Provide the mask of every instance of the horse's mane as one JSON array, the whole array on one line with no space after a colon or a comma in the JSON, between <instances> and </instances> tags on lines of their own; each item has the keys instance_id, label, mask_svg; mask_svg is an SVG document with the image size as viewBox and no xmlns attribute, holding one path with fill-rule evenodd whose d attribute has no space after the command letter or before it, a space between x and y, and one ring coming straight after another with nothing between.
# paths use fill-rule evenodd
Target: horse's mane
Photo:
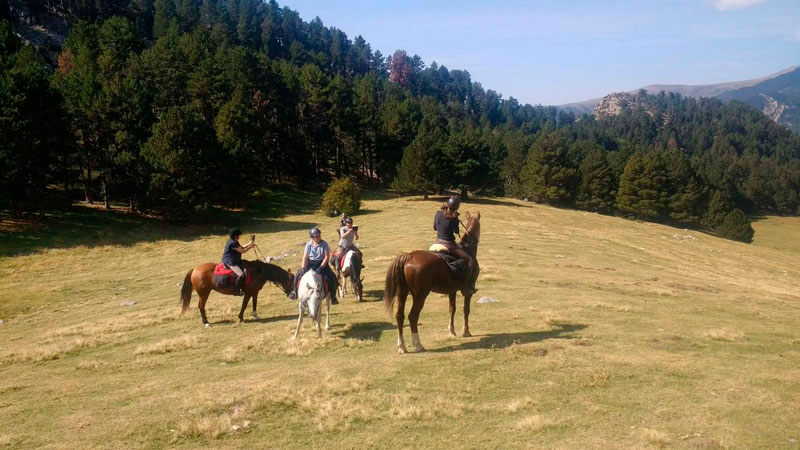
<instances>
[{"instance_id":1,"label":"horse's mane","mask_svg":"<svg viewBox=\"0 0 800 450\"><path fill-rule=\"evenodd\" d=\"M464 249L474 249L475 254L477 251L477 246L479 241L480 235L480 215L476 216L472 216L470 221L468 223L469 226L460 240L460 243Z\"/></svg>"},{"instance_id":2,"label":"horse's mane","mask_svg":"<svg viewBox=\"0 0 800 450\"><path fill-rule=\"evenodd\" d=\"M288 272L279 266L258 260L253 261L248 261L254 272L263 276L268 281L283 289L283 286L279 283L289 278L289 272Z\"/></svg>"}]
</instances>

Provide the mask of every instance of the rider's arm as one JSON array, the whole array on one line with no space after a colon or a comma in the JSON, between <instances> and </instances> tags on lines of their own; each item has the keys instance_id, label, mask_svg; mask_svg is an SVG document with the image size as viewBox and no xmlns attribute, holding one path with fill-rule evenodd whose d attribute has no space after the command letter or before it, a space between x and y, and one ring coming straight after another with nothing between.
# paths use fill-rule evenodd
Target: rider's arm
<instances>
[{"instance_id":1,"label":"rider's arm","mask_svg":"<svg viewBox=\"0 0 800 450\"><path fill-rule=\"evenodd\" d=\"M233 249L235 250L242 254L248 251L254 247L255 246L254 242L250 242L250 243L243 247L242 246L236 247Z\"/></svg>"},{"instance_id":2,"label":"rider's arm","mask_svg":"<svg viewBox=\"0 0 800 450\"><path fill-rule=\"evenodd\" d=\"M330 255L331 255L329 248L325 253L322 263L320 266L322 268L327 266L330 259Z\"/></svg>"},{"instance_id":3,"label":"rider's arm","mask_svg":"<svg viewBox=\"0 0 800 450\"><path fill-rule=\"evenodd\" d=\"M355 239L358 240L359 238L358 232L356 230L355 232Z\"/></svg>"},{"instance_id":4,"label":"rider's arm","mask_svg":"<svg viewBox=\"0 0 800 450\"><path fill-rule=\"evenodd\" d=\"M306 254L304 254L301 265L301 268L305 269L307 265L308 259L308 255Z\"/></svg>"},{"instance_id":5,"label":"rider's arm","mask_svg":"<svg viewBox=\"0 0 800 450\"><path fill-rule=\"evenodd\" d=\"M351 234L351 233L355 231L354 229L350 228L350 229L339 236L342 238L343 238Z\"/></svg>"}]
</instances>

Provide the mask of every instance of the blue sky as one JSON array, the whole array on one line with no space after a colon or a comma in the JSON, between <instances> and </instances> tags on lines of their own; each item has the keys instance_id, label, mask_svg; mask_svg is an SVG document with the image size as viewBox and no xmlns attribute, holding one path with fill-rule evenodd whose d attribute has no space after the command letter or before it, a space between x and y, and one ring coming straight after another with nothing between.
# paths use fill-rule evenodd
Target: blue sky
<instances>
[{"instance_id":1,"label":"blue sky","mask_svg":"<svg viewBox=\"0 0 800 450\"><path fill-rule=\"evenodd\" d=\"M360 34L376 49L388 56L399 48L418 55L429 65L434 61L451 69L465 69L486 88L501 92L505 98L512 96L524 104L560 104L600 97L611 92L632 90L649 84L705 84L758 78L800 63L800 0L670 0L626 1L614 0L482 1L472 0L448 1L279 0L280 5L297 10L306 22L318 15L326 26L340 28L351 39Z\"/></svg>"}]
</instances>

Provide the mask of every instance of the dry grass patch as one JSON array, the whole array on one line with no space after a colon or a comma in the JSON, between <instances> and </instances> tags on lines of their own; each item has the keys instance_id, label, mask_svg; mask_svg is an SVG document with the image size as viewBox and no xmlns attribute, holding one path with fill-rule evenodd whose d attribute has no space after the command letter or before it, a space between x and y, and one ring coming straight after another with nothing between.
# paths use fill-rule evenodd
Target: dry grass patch
<instances>
[{"instance_id":1,"label":"dry grass patch","mask_svg":"<svg viewBox=\"0 0 800 450\"><path fill-rule=\"evenodd\" d=\"M252 407L256 410L271 410L275 404L282 405L303 411L302 415L310 418L318 431L339 431L347 429L358 421L364 423L382 418L380 406L386 402L387 395L381 390L373 390L365 378L357 377L350 379L342 379L330 374L323 376L313 373L307 373L307 380L312 381L299 387L276 381L265 382L253 396Z\"/></svg>"},{"instance_id":2,"label":"dry grass patch","mask_svg":"<svg viewBox=\"0 0 800 450\"><path fill-rule=\"evenodd\" d=\"M649 444L653 446L658 448L662 448L666 447L672 443L672 440L669 435L663 432L656 430L650 429L646 429L643 434L643 439Z\"/></svg>"},{"instance_id":3,"label":"dry grass patch","mask_svg":"<svg viewBox=\"0 0 800 450\"><path fill-rule=\"evenodd\" d=\"M552 419L546 418L538 414L534 415L528 416L516 422L515 427L518 430L523 431L527 431L538 432L550 427L554 426L556 423Z\"/></svg>"},{"instance_id":4,"label":"dry grass patch","mask_svg":"<svg viewBox=\"0 0 800 450\"><path fill-rule=\"evenodd\" d=\"M42 345L34 345L15 349L0 355L0 365L12 363L31 362L45 362L59 359L70 353L84 349L92 348L107 344L120 344L128 341L127 337L120 333L99 336L76 337L63 342L53 343Z\"/></svg>"},{"instance_id":5,"label":"dry grass patch","mask_svg":"<svg viewBox=\"0 0 800 450\"><path fill-rule=\"evenodd\" d=\"M729 342L740 341L745 340L745 336L743 332L737 330L733 330L726 328L721 329L716 329L708 330L702 333L702 336L708 339L719 341L725 341Z\"/></svg>"},{"instance_id":6,"label":"dry grass patch","mask_svg":"<svg viewBox=\"0 0 800 450\"><path fill-rule=\"evenodd\" d=\"M20 439L14 435L9 433L0 433L0 448L15 448L19 443Z\"/></svg>"},{"instance_id":7,"label":"dry grass patch","mask_svg":"<svg viewBox=\"0 0 800 450\"><path fill-rule=\"evenodd\" d=\"M247 408L242 405L235 405L221 410L208 409L204 411L190 413L190 417L182 420L174 431L174 440L185 438L197 438L216 439L226 434L241 428L247 428L252 422L246 419L247 412Z\"/></svg>"},{"instance_id":8,"label":"dry grass patch","mask_svg":"<svg viewBox=\"0 0 800 450\"><path fill-rule=\"evenodd\" d=\"M90 337L121 333L145 327L164 323L176 320L178 316L166 314L159 311L153 312L130 314L123 317L104 320L97 322L76 325L68 327L63 327L49 332L45 334L44 339L45 343L55 341L61 338L74 336L85 337Z\"/></svg>"},{"instance_id":9,"label":"dry grass patch","mask_svg":"<svg viewBox=\"0 0 800 450\"><path fill-rule=\"evenodd\" d=\"M504 409L509 412L514 413L518 411L522 410L534 405L535 403L531 398L527 396L521 399L517 399L513 400L506 405Z\"/></svg>"},{"instance_id":10,"label":"dry grass patch","mask_svg":"<svg viewBox=\"0 0 800 450\"><path fill-rule=\"evenodd\" d=\"M177 338L166 339L150 344L138 345L134 351L134 355L163 354L185 350L202 346L204 342L202 339L196 336L185 336Z\"/></svg>"},{"instance_id":11,"label":"dry grass patch","mask_svg":"<svg viewBox=\"0 0 800 450\"><path fill-rule=\"evenodd\" d=\"M93 370L109 368L119 367L119 365L115 363L111 363L92 359L93 360L87 360L79 361L76 365L76 369L81 370L85 370L89 371Z\"/></svg>"}]
</instances>

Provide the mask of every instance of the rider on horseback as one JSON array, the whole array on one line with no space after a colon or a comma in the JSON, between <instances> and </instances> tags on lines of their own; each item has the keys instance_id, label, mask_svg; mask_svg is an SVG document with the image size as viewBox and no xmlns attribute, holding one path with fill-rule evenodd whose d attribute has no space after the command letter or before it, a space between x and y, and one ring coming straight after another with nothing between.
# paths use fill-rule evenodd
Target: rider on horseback
<instances>
[{"instance_id":1,"label":"rider on horseback","mask_svg":"<svg viewBox=\"0 0 800 450\"><path fill-rule=\"evenodd\" d=\"M305 246L301 267L295 275L295 289L289 293L289 298L293 300L297 299L297 285L307 271L311 270L315 271L327 280L331 297L331 304L339 304L336 295L336 291L338 283L336 277L331 270L328 264L331 254L327 242L321 239L321 231L316 226L309 231L311 239Z\"/></svg>"},{"instance_id":2,"label":"rider on horseback","mask_svg":"<svg viewBox=\"0 0 800 450\"><path fill-rule=\"evenodd\" d=\"M358 227L353 227L353 219L350 217L344 217L342 220L342 225L339 230L339 234L340 238L339 242L339 246L332 257L335 266L337 265L338 258L344 257L347 251L351 250L357 253L363 259L363 255L358 247L354 245L354 240L359 240Z\"/></svg>"},{"instance_id":3,"label":"rider on horseback","mask_svg":"<svg viewBox=\"0 0 800 450\"><path fill-rule=\"evenodd\" d=\"M455 233L460 235L459 226L459 214L457 211L460 205L460 198L456 196L451 196L448 200L435 215L433 228L437 233L437 238L435 242L447 248L452 255L461 259L465 260L468 266L468 275L465 280L464 294L473 294L476 292L474 275L477 264L475 260L466 252L460 246L455 239Z\"/></svg>"},{"instance_id":4,"label":"rider on horseback","mask_svg":"<svg viewBox=\"0 0 800 450\"><path fill-rule=\"evenodd\" d=\"M226 244L222 258L222 262L237 275L234 285L234 295L238 296L243 295L242 288L245 279L242 267L242 259L241 255L251 249L255 246L254 239L255 236L251 236L251 240L246 246L242 246L238 241L242 233L239 228L235 228L230 231L229 238Z\"/></svg>"}]
</instances>

